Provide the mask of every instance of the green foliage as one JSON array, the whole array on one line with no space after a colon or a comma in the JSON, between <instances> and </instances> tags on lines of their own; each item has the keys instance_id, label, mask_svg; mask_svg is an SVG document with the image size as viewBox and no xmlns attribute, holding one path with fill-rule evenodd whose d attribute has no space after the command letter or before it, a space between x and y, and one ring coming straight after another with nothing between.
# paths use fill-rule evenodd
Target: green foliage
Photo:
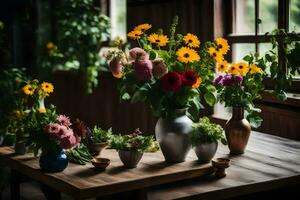
<instances>
[{"instance_id":1,"label":"green foliage","mask_svg":"<svg viewBox=\"0 0 300 200\"><path fill-rule=\"evenodd\" d=\"M150 152L154 152L158 150L158 145L155 140L153 136L145 136L132 134L130 135L115 135L111 138L110 143L110 147L117 150L133 151L146 152L144 151Z\"/></svg>"},{"instance_id":2,"label":"green foliage","mask_svg":"<svg viewBox=\"0 0 300 200\"><path fill-rule=\"evenodd\" d=\"M27 79L25 75L25 70L23 69L12 68L8 70L4 70L0 72L0 97L1 95L0 102L1 107L0 112L0 135L6 135L8 140L10 133L9 128L9 124L13 123L15 120L15 110L16 112L18 105L23 101L20 97L20 91L21 87ZM11 145L13 141L6 140L9 146L10 145Z\"/></svg>"},{"instance_id":3,"label":"green foliage","mask_svg":"<svg viewBox=\"0 0 300 200\"><path fill-rule=\"evenodd\" d=\"M99 51L101 46L102 41L106 41L109 34L109 18L104 15L100 15L100 9L94 6L93 0L63 0L62 4L57 12L57 17L58 21L57 28L58 32L56 45L52 48L48 48L48 58L44 65L45 68L52 70L54 65L56 70L74 70L82 72L86 75L87 91L88 93L92 93L92 89L98 84L98 73L104 63L104 62L99 55Z\"/></svg>"},{"instance_id":4,"label":"green foliage","mask_svg":"<svg viewBox=\"0 0 300 200\"><path fill-rule=\"evenodd\" d=\"M67 156L70 161L81 165L85 165L90 162L93 158L89 152L87 147L83 144L82 143L72 149L65 150L65 152Z\"/></svg>"},{"instance_id":5,"label":"green foliage","mask_svg":"<svg viewBox=\"0 0 300 200\"><path fill-rule=\"evenodd\" d=\"M95 126L92 131L92 136L94 144L95 143L104 143L109 141L112 136L112 130L111 128L107 130L108 131L102 129L99 127Z\"/></svg>"},{"instance_id":6,"label":"green foliage","mask_svg":"<svg viewBox=\"0 0 300 200\"><path fill-rule=\"evenodd\" d=\"M193 146L197 146L198 144L216 142L220 140L225 146L227 144L226 140L224 136L224 130L220 125L210 122L209 118L205 117L199 119L199 122L193 124L193 130L191 134L191 141Z\"/></svg>"}]
</instances>

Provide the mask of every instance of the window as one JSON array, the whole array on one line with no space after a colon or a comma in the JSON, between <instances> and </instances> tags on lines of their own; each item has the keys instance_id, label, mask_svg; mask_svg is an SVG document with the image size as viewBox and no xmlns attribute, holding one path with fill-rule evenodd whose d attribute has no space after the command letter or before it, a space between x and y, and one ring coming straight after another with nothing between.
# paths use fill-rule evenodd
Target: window
<instances>
[{"instance_id":1,"label":"window","mask_svg":"<svg viewBox=\"0 0 300 200\"><path fill-rule=\"evenodd\" d=\"M244 56L250 52L257 52L261 55L265 54L267 50L271 49L271 45L269 42L269 38L265 36L265 33L270 32L277 28L284 29L287 31L295 31L300 33L300 0L231 0L231 7L232 15L231 28L230 32L226 34L229 41L232 45L232 49L230 58L232 62L240 61ZM300 78L300 76L294 76L295 80Z\"/></svg>"}]
</instances>

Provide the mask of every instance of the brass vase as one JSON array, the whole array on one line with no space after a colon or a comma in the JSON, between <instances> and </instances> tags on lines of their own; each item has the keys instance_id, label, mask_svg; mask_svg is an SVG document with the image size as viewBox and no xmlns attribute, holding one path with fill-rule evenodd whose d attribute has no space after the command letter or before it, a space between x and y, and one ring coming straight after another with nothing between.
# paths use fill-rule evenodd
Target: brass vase
<instances>
[{"instance_id":1,"label":"brass vase","mask_svg":"<svg viewBox=\"0 0 300 200\"><path fill-rule=\"evenodd\" d=\"M231 154L243 154L247 145L248 141L251 131L251 127L247 119L244 118L244 108L242 107L233 107L232 112L232 116L230 120L228 120L225 126L225 133L230 151Z\"/></svg>"}]
</instances>

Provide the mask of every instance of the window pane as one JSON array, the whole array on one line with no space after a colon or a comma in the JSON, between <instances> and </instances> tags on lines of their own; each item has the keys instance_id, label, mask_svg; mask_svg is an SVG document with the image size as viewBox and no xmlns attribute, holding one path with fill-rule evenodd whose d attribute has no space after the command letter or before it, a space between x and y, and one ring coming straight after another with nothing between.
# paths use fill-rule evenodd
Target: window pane
<instances>
[{"instance_id":1,"label":"window pane","mask_svg":"<svg viewBox=\"0 0 300 200\"><path fill-rule=\"evenodd\" d=\"M126 40L126 28L127 24L126 23L127 19L126 12L126 0L111 0L110 3L110 11L111 29L111 38L112 40L116 38L116 37L120 37L125 40Z\"/></svg>"},{"instance_id":2,"label":"window pane","mask_svg":"<svg viewBox=\"0 0 300 200\"><path fill-rule=\"evenodd\" d=\"M259 28L259 29L261 33L270 32L278 27L278 1L272 0L260 0L259 11L259 17L261 21Z\"/></svg>"},{"instance_id":3,"label":"window pane","mask_svg":"<svg viewBox=\"0 0 300 200\"><path fill-rule=\"evenodd\" d=\"M235 7L234 11L235 21L235 26L233 32L233 33L244 34L254 34L255 32L255 7L255 1L253 0L235 0Z\"/></svg>"},{"instance_id":4,"label":"window pane","mask_svg":"<svg viewBox=\"0 0 300 200\"><path fill-rule=\"evenodd\" d=\"M298 0L290 0L290 28L289 26L290 31L296 30L294 31L300 32L300 1Z\"/></svg>"},{"instance_id":5,"label":"window pane","mask_svg":"<svg viewBox=\"0 0 300 200\"><path fill-rule=\"evenodd\" d=\"M255 52L255 44L253 43L237 43L232 45L232 50L233 54L232 59L233 62L237 62L242 60L244 56L249 55L247 54Z\"/></svg>"}]
</instances>

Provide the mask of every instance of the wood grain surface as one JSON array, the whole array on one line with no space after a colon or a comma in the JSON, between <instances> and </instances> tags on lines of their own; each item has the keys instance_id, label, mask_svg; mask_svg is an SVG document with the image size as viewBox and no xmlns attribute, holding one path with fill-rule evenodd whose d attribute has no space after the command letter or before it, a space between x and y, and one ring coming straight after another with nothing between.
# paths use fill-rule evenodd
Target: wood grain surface
<instances>
[{"instance_id":1,"label":"wood grain surface","mask_svg":"<svg viewBox=\"0 0 300 200\"><path fill-rule=\"evenodd\" d=\"M151 153L145 153L137 168L131 169L124 168L116 151L114 150L105 150L101 153L101 157L105 157L110 159L111 163L104 172L95 171L93 166L89 164L85 166L70 163L68 167L61 173L45 174L39 168L38 159L34 158L32 154L22 155L15 155L12 147L2 147L0 150L0 156L6 164L13 169L57 190L68 194L77 198L81 199L106 195L127 191L146 188L152 186L171 182L193 178L212 173L213 171L211 164L201 164L197 162L195 154L191 151L186 162L174 164L169 164L165 163L161 152Z\"/></svg>"},{"instance_id":2,"label":"wood grain surface","mask_svg":"<svg viewBox=\"0 0 300 200\"><path fill-rule=\"evenodd\" d=\"M228 149L220 144L216 157L229 157L231 160L231 165L227 170L227 176L221 179L217 179L213 176L208 176L195 179L151 188L148 192L148 199L155 200L184 199L224 199L261 192L297 185L300 185L300 142L260 133L252 132L248 146L245 154L237 156L228 155Z\"/></svg>"}]
</instances>

